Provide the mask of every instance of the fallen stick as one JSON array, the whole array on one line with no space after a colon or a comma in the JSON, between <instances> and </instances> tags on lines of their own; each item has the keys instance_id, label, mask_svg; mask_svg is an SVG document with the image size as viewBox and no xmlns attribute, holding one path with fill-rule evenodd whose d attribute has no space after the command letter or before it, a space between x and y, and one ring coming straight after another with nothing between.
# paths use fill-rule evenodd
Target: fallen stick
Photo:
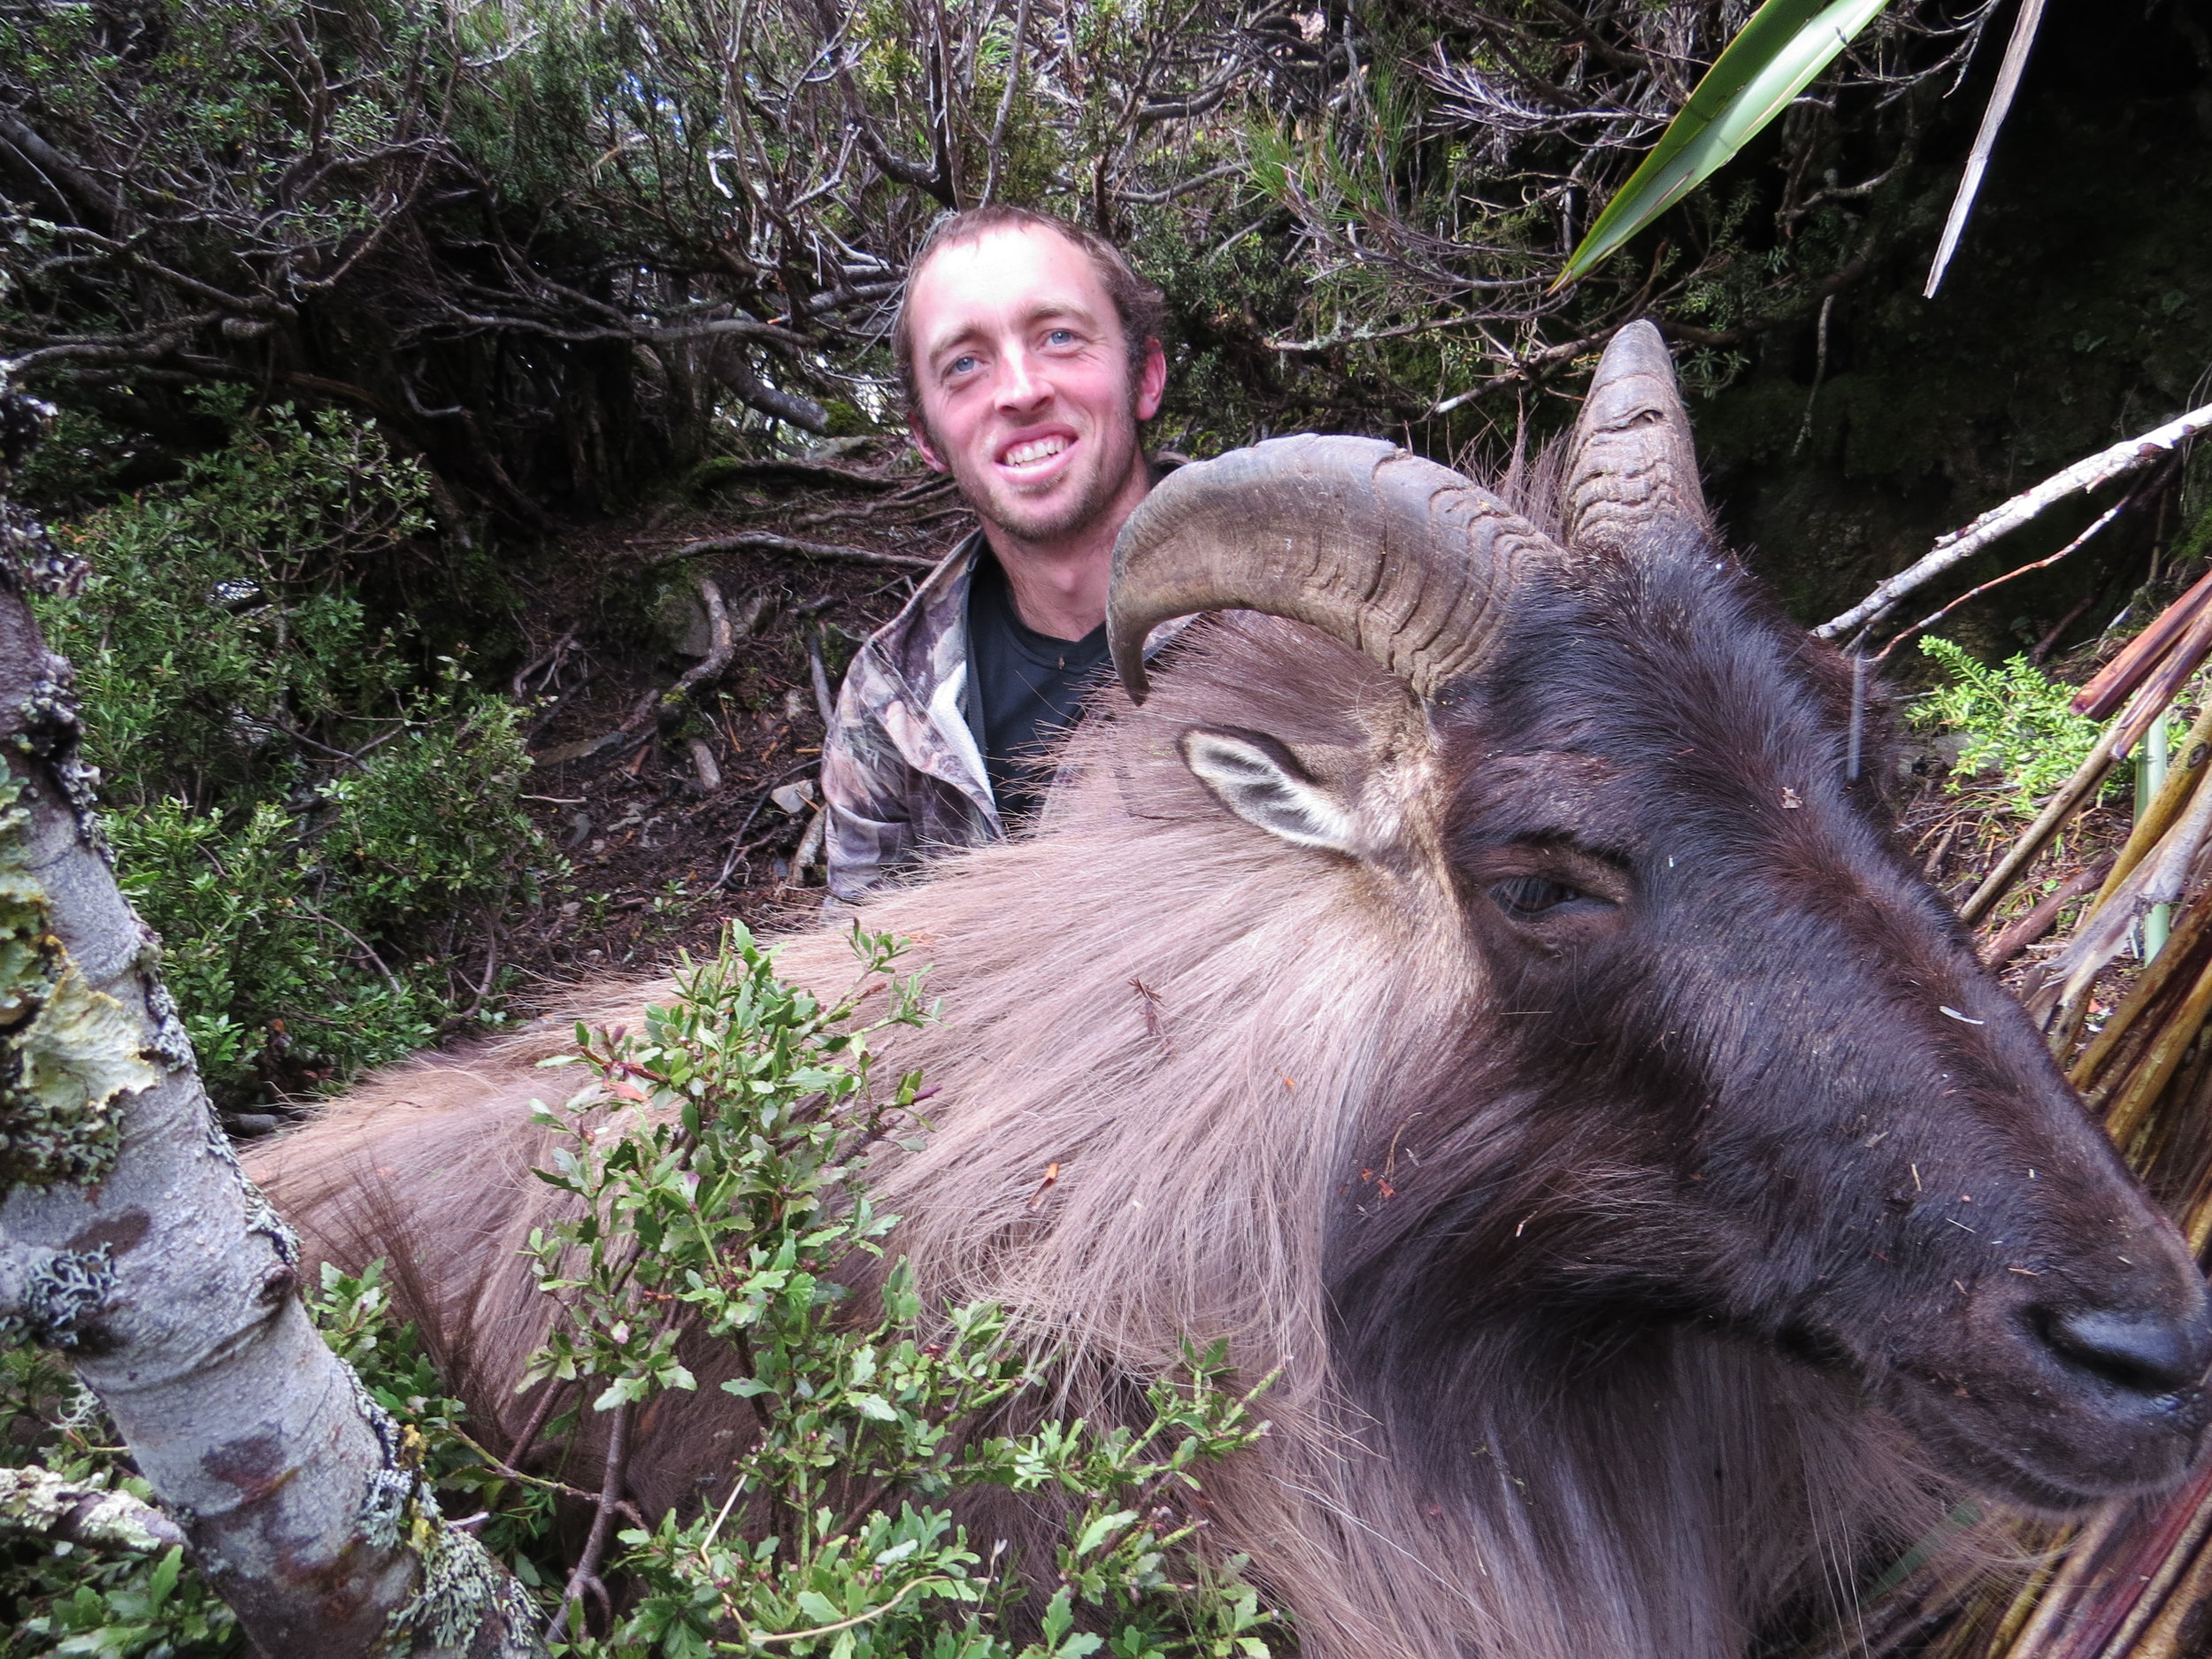
<instances>
[{"instance_id":1,"label":"fallen stick","mask_svg":"<svg viewBox=\"0 0 2212 1659\"><path fill-rule=\"evenodd\" d=\"M810 558L904 568L933 569L941 560L930 557L879 552L847 545L813 542L765 531L741 531L702 539L648 555L648 563L657 565L716 552L768 551L789 553Z\"/></svg>"},{"instance_id":2,"label":"fallen stick","mask_svg":"<svg viewBox=\"0 0 2212 1659\"><path fill-rule=\"evenodd\" d=\"M2084 459L1978 518L1968 526L1939 539L1930 552L1906 570L1884 580L1861 603L1811 631L1817 638L1832 639L1880 617L1901 596L1920 588L2070 495L2094 489L2165 456L2212 425L2212 405L2202 406L2139 437L2128 440Z\"/></svg>"},{"instance_id":3,"label":"fallen stick","mask_svg":"<svg viewBox=\"0 0 2212 1659\"><path fill-rule=\"evenodd\" d=\"M2108 900L2112 893L2149 852L2186 805L2212 755L2212 702L2208 702L2179 747L2179 764L2171 766L2160 791L2141 813L2116 859L2111 864L2091 915Z\"/></svg>"},{"instance_id":4,"label":"fallen stick","mask_svg":"<svg viewBox=\"0 0 2212 1659\"><path fill-rule=\"evenodd\" d=\"M2084 531L2055 553L2016 568L1967 591L1932 613L1896 634L1870 662L1876 665L1886 660L1899 644L1938 622L1973 599L2026 574L2042 569L2070 557L2107 527L2131 504L2134 497L2132 494L2106 511ZM2076 712L2086 712L2078 707L2081 699L2076 698Z\"/></svg>"},{"instance_id":5,"label":"fallen stick","mask_svg":"<svg viewBox=\"0 0 2212 1659\"><path fill-rule=\"evenodd\" d=\"M2001 968L2052 929L2064 907L2100 886L2111 866L2108 861L2086 866L2070 876L2032 909L1998 936L1983 957L1985 966L1993 970Z\"/></svg>"},{"instance_id":6,"label":"fallen stick","mask_svg":"<svg viewBox=\"0 0 2212 1659\"><path fill-rule=\"evenodd\" d=\"M664 691L647 694L641 701L620 729L627 734L644 730L663 710L678 707L699 684L712 682L726 670L734 654L737 637L718 586L708 577L696 578L694 585L708 611L710 647L709 653Z\"/></svg>"}]
</instances>

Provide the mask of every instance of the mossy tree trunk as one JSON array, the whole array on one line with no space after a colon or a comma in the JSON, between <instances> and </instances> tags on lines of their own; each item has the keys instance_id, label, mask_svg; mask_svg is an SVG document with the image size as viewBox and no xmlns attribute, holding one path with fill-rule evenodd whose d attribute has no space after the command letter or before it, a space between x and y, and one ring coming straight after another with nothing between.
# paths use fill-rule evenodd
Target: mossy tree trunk
<instances>
[{"instance_id":1,"label":"mossy tree trunk","mask_svg":"<svg viewBox=\"0 0 2212 1659\"><path fill-rule=\"evenodd\" d=\"M0 503L0 1334L59 1348L104 1407L207 1575L269 1655L521 1655L537 1652L529 1600L471 1537L448 1527L392 1422L315 1332L298 1295L298 1244L241 1170L214 1118L180 1021L157 975L158 948L118 890L92 807L93 772L79 757L69 664L48 652L23 596L27 587L66 584L76 576L33 523ZM0 496L12 456L32 434L35 415L0 388Z\"/></svg>"}]
</instances>

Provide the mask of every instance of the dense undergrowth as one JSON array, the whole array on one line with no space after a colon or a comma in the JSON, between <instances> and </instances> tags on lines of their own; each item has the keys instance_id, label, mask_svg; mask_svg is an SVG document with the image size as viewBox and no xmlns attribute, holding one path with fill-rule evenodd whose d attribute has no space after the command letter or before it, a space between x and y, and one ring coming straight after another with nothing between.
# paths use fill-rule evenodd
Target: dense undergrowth
<instances>
[{"instance_id":1,"label":"dense undergrowth","mask_svg":"<svg viewBox=\"0 0 2212 1659\"><path fill-rule=\"evenodd\" d=\"M556 1532L589 1495L503 1463L472 1439L467 1409L446 1393L413 1327L398 1320L380 1265L354 1279L326 1267L314 1310L333 1344L403 1425L445 1502L542 1600L560 1651L600 1659L772 1650L843 1659L907 1654L938 1659L1264 1659L1277 1625L1237 1570L1194 1547L1203 1465L1265 1432L1217 1348L1150 1386L1144 1427L1111 1429L1051 1416L1049 1365L1010 1340L1005 1313L990 1304L926 1307L902 1263L890 1263L873 1317L855 1317L846 1280L895 1224L869 1203L862 1175L872 1148L921 1133L918 1073L887 1087L873 1077L872 1036L928 1017L889 940L861 939L851 990L831 1003L783 984L749 935L734 929L717 956L680 973L679 999L632 1033L578 1031L584 1086L543 1111L563 1140L546 1181L583 1201L577 1218L549 1228L538 1251L539 1283L564 1310L532 1373L561 1391L545 1438L556 1443L589 1413L623 1415L663 1392L702 1386L677 1358L677 1331L691 1325L746 1356L730 1410L754 1423L695 1511L622 1526L607 1559L577 1563L613 1598L587 1598L565 1578ZM0 1654L210 1659L245 1651L236 1624L173 1551L105 1554L20 1534L0 1548L0 1600L12 1624ZM52 1357L26 1348L0 1355L0 1409L14 1424L11 1461L36 1456L76 1484L142 1488L97 1410ZM961 1488L1004 1486L1068 1517L1053 1562L1024 1561L965 1532L951 1507ZM889 988L883 1011L864 1019L862 995Z\"/></svg>"},{"instance_id":2,"label":"dense undergrowth","mask_svg":"<svg viewBox=\"0 0 2212 1659\"><path fill-rule=\"evenodd\" d=\"M165 979L179 1001L211 1094L227 1109L317 1087L421 1048L442 1033L502 1017L496 965L468 956L488 920L532 893L555 862L518 800L529 764L520 739L521 706L478 685L457 651L441 654L419 619L379 604L371 580L397 552L432 532L426 478L365 423L281 408L254 413L227 397L216 411L233 432L227 445L190 464L181 480L108 502L55 527L91 571L81 594L39 602L50 643L75 664L89 756L103 772L106 823L126 893L164 941Z\"/></svg>"}]
</instances>

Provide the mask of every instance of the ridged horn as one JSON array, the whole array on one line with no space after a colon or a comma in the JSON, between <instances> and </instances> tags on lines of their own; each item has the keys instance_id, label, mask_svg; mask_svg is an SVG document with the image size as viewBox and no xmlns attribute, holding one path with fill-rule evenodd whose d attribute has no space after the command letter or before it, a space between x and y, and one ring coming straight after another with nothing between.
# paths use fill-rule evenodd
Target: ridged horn
<instances>
[{"instance_id":1,"label":"ridged horn","mask_svg":"<svg viewBox=\"0 0 2212 1659\"><path fill-rule=\"evenodd\" d=\"M1702 531L1709 526L1688 420L1668 349L1654 324L1641 319L1616 333L1595 372L1563 462L1561 493L1563 527L1570 549L1629 553L1643 542L1652 530L1670 522Z\"/></svg>"},{"instance_id":2,"label":"ridged horn","mask_svg":"<svg viewBox=\"0 0 2212 1659\"><path fill-rule=\"evenodd\" d=\"M1448 682L1476 669L1502 638L1516 587L1530 565L1556 564L1564 555L1540 532L1462 475L1378 440L1311 434L1276 439L1176 470L1159 483L1123 527L1114 551L1108 620L1112 658L1133 699L1141 703L1148 689L1141 648L1153 627L1174 618L1219 608L1252 610L1310 624L1363 652L1431 699Z\"/></svg>"}]
</instances>

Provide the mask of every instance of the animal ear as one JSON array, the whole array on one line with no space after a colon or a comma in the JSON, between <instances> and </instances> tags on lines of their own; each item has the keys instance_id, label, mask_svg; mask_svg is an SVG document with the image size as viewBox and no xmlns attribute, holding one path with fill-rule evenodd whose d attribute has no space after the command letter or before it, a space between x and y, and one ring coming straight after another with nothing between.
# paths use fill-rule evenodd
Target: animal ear
<instances>
[{"instance_id":1,"label":"animal ear","mask_svg":"<svg viewBox=\"0 0 2212 1659\"><path fill-rule=\"evenodd\" d=\"M1310 775L1285 745L1265 733L1240 728L1192 727L1183 733L1178 745L1187 767L1232 813L1260 829L1297 846L1322 848L1350 855L1356 851L1352 819L1340 802Z\"/></svg>"}]
</instances>

